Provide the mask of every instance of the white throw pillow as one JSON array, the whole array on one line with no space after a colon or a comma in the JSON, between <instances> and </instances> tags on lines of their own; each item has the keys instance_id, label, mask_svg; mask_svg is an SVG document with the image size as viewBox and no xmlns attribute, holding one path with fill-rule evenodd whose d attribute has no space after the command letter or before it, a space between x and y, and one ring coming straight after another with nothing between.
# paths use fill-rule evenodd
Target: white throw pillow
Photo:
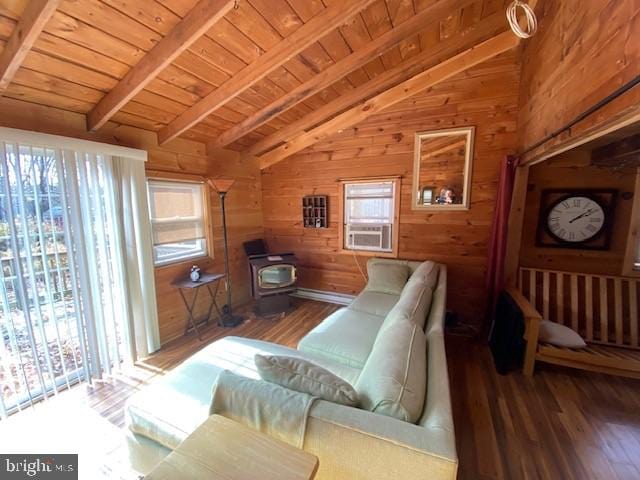
<instances>
[{"instance_id":1,"label":"white throw pillow","mask_svg":"<svg viewBox=\"0 0 640 480\"><path fill-rule=\"evenodd\" d=\"M254 359L258 372L263 380L303 393L308 394L335 403L356 407L359 403L359 397L356 391L349 383L327 370L304 359L285 356L271 356L256 354Z\"/></svg>"},{"instance_id":2,"label":"white throw pillow","mask_svg":"<svg viewBox=\"0 0 640 480\"><path fill-rule=\"evenodd\" d=\"M410 273L409 268L406 264L398 264L370 261L367 265L368 274L369 278L365 290L370 291L396 295L400 295L406 283Z\"/></svg>"},{"instance_id":3,"label":"white throw pillow","mask_svg":"<svg viewBox=\"0 0 640 480\"><path fill-rule=\"evenodd\" d=\"M586 347L586 343L580 335L569 327L553 322L547 320L543 320L540 322L539 341L557 346L569 348L582 348Z\"/></svg>"}]
</instances>

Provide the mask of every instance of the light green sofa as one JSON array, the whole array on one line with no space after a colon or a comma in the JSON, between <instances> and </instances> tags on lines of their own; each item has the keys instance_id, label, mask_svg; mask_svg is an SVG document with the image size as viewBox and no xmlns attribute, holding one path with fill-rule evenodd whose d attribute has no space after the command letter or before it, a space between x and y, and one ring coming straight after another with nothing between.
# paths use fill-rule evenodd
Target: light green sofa
<instances>
[{"instance_id":1,"label":"light green sofa","mask_svg":"<svg viewBox=\"0 0 640 480\"><path fill-rule=\"evenodd\" d=\"M416 381L426 378L426 392L403 386L398 399L420 407L414 423L389 416L398 413L392 401L372 405L363 400L363 408L354 408L319 400L314 403L309 414L303 448L319 457L318 479L381 480L422 479L455 479L458 465L455 443L443 333L446 293L446 267L440 264L387 259L371 259L367 267L403 264L409 266L410 276L400 295L376 292L367 288L347 307L336 311L301 340L297 349L245 338L227 337L208 345L160 380L132 396L125 409L127 423L130 460L139 471L146 473L183 440L208 416L212 389L218 375L224 369L259 380L254 363L255 353L301 357L320 365L351 383L364 398L367 390L398 386L384 384L396 382L384 373L397 362L409 361L406 376ZM426 333L426 362L413 362L408 352L413 345L403 345L402 335L398 336L398 317L405 326L408 320L420 326L419 334L423 342Z\"/></svg>"}]
</instances>

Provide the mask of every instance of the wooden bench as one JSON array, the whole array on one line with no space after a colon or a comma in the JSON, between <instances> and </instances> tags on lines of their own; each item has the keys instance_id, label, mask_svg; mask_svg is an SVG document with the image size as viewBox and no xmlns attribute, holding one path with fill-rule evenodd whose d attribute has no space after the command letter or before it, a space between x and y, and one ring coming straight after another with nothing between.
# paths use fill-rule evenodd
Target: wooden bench
<instances>
[{"instance_id":1,"label":"wooden bench","mask_svg":"<svg viewBox=\"0 0 640 480\"><path fill-rule=\"evenodd\" d=\"M523 371L527 375L532 375L537 361L640 379L640 357L638 304L640 279L525 268L521 267L519 271L518 288L507 288L508 292L521 309L525 320L526 353ZM544 319L566 325L579 333L589 345L585 348L579 349L563 348L540 342L538 338L540 321Z\"/></svg>"}]
</instances>

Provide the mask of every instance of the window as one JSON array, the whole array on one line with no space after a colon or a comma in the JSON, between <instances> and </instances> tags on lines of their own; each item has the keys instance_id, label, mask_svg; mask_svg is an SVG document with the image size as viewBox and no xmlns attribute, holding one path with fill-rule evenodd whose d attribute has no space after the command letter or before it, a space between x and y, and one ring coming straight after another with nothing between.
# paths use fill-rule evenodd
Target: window
<instances>
[{"instance_id":1,"label":"window","mask_svg":"<svg viewBox=\"0 0 640 480\"><path fill-rule=\"evenodd\" d=\"M342 218L341 239L341 247L346 250L372 252L386 256L395 256L397 252L397 230L399 179L347 181L342 182L342 203L341 214Z\"/></svg>"},{"instance_id":2,"label":"window","mask_svg":"<svg viewBox=\"0 0 640 480\"><path fill-rule=\"evenodd\" d=\"M156 266L166 265L208 255L205 226L204 187L202 183L178 181L148 180L148 186L149 204L153 235L153 241L154 261Z\"/></svg>"}]
</instances>

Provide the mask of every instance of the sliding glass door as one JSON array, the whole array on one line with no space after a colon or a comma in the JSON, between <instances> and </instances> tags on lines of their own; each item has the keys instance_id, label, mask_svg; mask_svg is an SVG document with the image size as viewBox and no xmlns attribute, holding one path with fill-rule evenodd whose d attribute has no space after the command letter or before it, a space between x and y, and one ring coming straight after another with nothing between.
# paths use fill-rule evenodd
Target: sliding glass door
<instances>
[{"instance_id":1,"label":"sliding glass door","mask_svg":"<svg viewBox=\"0 0 640 480\"><path fill-rule=\"evenodd\" d=\"M111 159L106 156L13 143L0 142L0 387L0 415L4 416L83 380L91 381L119 366L125 354L122 347L124 325L123 272L111 174Z\"/></svg>"}]
</instances>

